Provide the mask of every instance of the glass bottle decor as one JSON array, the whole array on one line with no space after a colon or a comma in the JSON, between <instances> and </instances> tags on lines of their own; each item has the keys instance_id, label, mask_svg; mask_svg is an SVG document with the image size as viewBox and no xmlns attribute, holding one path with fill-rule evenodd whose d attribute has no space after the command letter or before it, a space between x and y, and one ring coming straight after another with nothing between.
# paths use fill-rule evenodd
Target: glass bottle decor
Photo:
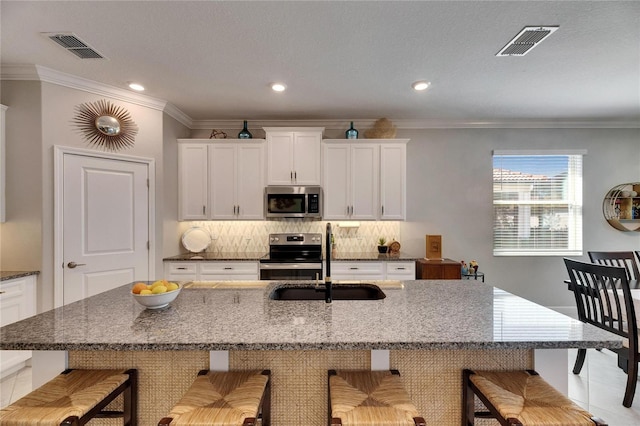
<instances>
[{"instance_id":1,"label":"glass bottle decor","mask_svg":"<svg viewBox=\"0 0 640 426\"><path fill-rule=\"evenodd\" d=\"M244 119L243 130L238 134L238 138L241 139L248 139L252 138L252 134L248 131L247 125L247 121L245 120Z\"/></svg>"},{"instance_id":2,"label":"glass bottle decor","mask_svg":"<svg viewBox=\"0 0 640 426\"><path fill-rule=\"evenodd\" d=\"M350 127L345 133L347 139L357 139L358 137L358 132L353 126L353 121L350 122Z\"/></svg>"}]
</instances>

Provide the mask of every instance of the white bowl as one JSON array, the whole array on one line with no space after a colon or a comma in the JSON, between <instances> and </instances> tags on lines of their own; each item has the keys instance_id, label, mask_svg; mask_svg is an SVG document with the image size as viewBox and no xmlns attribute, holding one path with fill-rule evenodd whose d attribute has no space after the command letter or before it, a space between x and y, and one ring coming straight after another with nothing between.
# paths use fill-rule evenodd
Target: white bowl
<instances>
[{"instance_id":1,"label":"white bowl","mask_svg":"<svg viewBox=\"0 0 640 426\"><path fill-rule=\"evenodd\" d=\"M181 290L181 286L178 289L158 294L144 295L136 294L132 293L132 295L137 302L144 306L148 309L159 309L167 306L171 302L176 299Z\"/></svg>"}]
</instances>

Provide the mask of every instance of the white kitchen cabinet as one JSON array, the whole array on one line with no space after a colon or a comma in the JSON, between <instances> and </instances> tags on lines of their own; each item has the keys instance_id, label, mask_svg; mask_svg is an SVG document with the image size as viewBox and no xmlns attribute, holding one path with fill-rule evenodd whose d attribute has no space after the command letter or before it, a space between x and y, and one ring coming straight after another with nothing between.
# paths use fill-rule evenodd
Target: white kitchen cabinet
<instances>
[{"instance_id":1,"label":"white kitchen cabinet","mask_svg":"<svg viewBox=\"0 0 640 426\"><path fill-rule=\"evenodd\" d=\"M390 262L385 262L385 279L390 280L415 280L416 276L415 269L416 265L414 261L407 262L399 261L392 261Z\"/></svg>"},{"instance_id":2,"label":"white kitchen cabinet","mask_svg":"<svg viewBox=\"0 0 640 426\"><path fill-rule=\"evenodd\" d=\"M231 261L207 261L185 262L181 261L179 262L164 262L165 279L172 281L218 281L235 280L254 281L259 280L259 266L258 262L248 261L237 262Z\"/></svg>"},{"instance_id":3,"label":"white kitchen cabinet","mask_svg":"<svg viewBox=\"0 0 640 426\"><path fill-rule=\"evenodd\" d=\"M377 219L377 213L379 182L379 145L369 143L345 144L342 140L341 143L325 143L323 147L323 165L324 219L371 220Z\"/></svg>"},{"instance_id":4,"label":"white kitchen cabinet","mask_svg":"<svg viewBox=\"0 0 640 426\"><path fill-rule=\"evenodd\" d=\"M380 214L379 219L384 220L406 220L406 143L385 143L380 145Z\"/></svg>"},{"instance_id":5,"label":"white kitchen cabinet","mask_svg":"<svg viewBox=\"0 0 640 426\"><path fill-rule=\"evenodd\" d=\"M267 185L321 185L321 145L323 128L264 128L267 142Z\"/></svg>"},{"instance_id":6,"label":"white kitchen cabinet","mask_svg":"<svg viewBox=\"0 0 640 426\"><path fill-rule=\"evenodd\" d=\"M236 220L240 219L255 220L260 220L264 218L264 168L264 143L234 143L232 144L215 144L210 147L209 158L210 193L209 197L211 208L211 219L222 220L227 219Z\"/></svg>"},{"instance_id":7,"label":"white kitchen cabinet","mask_svg":"<svg viewBox=\"0 0 640 426\"><path fill-rule=\"evenodd\" d=\"M4 326L32 316L36 314L36 301L35 290L37 275L30 275L22 277L0 281L0 326ZM4 350L0 352L0 377L4 377L18 370L24 366L25 362L31 358L31 351Z\"/></svg>"},{"instance_id":8,"label":"white kitchen cabinet","mask_svg":"<svg viewBox=\"0 0 640 426\"><path fill-rule=\"evenodd\" d=\"M332 262L331 267L331 278L333 281L338 280L385 280L384 264L383 262L373 261L361 261L345 262L341 261L339 262Z\"/></svg>"},{"instance_id":9,"label":"white kitchen cabinet","mask_svg":"<svg viewBox=\"0 0 640 426\"><path fill-rule=\"evenodd\" d=\"M415 262L411 261L392 261L388 262L384 261L334 261L331 265L331 277L333 281L340 280L415 280Z\"/></svg>"},{"instance_id":10,"label":"white kitchen cabinet","mask_svg":"<svg viewBox=\"0 0 640 426\"><path fill-rule=\"evenodd\" d=\"M406 216L406 147L407 139L387 140L365 140L354 142L343 139L323 141L323 161L324 219L369 220L404 220Z\"/></svg>"},{"instance_id":11,"label":"white kitchen cabinet","mask_svg":"<svg viewBox=\"0 0 640 426\"><path fill-rule=\"evenodd\" d=\"M178 175L179 189L179 220L203 220L208 218L208 145L201 143L184 143L179 145L178 156L179 171Z\"/></svg>"},{"instance_id":12,"label":"white kitchen cabinet","mask_svg":"<svg viewBox=\"0 0 640 426\"><path fill-rule=\"evenodd\" d=\"M257 262L205 262L199 265L199 279L204 281L221 280L259 280L259 268Z\"/></svg>"},{"instance_id":13,"label":"white kitchen cabinet","mask_svg":"<svg viewBox=\"0 0 640 426\"><path fill-rule=\"evenodd\" d=\"M265 155L265 143L263 139L217 140L180 139L178 155L179 167L179 220L206 220L210 219L221 220L260 220L264 218Z\"/></svg>"}]
</instances>

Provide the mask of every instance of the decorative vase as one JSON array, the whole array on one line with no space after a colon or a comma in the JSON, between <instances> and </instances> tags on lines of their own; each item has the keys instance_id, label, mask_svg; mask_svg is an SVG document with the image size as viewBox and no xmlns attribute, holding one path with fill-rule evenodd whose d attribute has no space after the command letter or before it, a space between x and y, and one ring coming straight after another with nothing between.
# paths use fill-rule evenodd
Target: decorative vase
<instances>
[{"instance_id":1,"label":"decorative vase","mask_svg":"<svg viewBox=\"0 0 640 426\"><path fill-rule=\"evenodd\" d=\"M378 252L382 254L383 254L387 253L388 249L388 246L378 246L377 249L378 247Z\"/></svg>"},{"instance_id":2,"label":"decorative vase","mask_svg":"<svg viewBox=\"0 0 640 426\"><path fill-rule=\"evenodd\" d=\"M248 131L247 125L247 121L245 119L244 121L243 130L238 134L238 138L241 139L248 139L252 138L252 134Z\"/></svg>"},{"instance_id":3,"label":"decorative vase","mask_svg":"<svg viewBox=\"0 0 640 426\"><path fill-rule=\"evenodd\" d=\"M353 121L350 122L350 127L345 133L346 138L349 139L358 139L358 132L353 126Z\"/></svg>"}]
</instances>

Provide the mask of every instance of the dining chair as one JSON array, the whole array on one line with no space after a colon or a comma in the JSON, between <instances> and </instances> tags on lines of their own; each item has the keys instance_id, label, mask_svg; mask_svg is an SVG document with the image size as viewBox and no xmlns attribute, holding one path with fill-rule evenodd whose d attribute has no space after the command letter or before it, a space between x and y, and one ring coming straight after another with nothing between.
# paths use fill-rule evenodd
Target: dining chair
<instances>
[{"instance_id":1,"label":"dining chair","mask_svg":"<svg viewBox=\"0 0 640 426\"><path fill-rule=\"evenodd\" d=\"M589 251L588 254L592 263L597 263L603 265L623 267L626 268L628 280L640 280L640 274L637 262L633 252L631 251Z\"/></svg>"},{"instance_id":2,"label":"dining chair","mask_svg":"<svg viewBox=\"0 0 640 426\"><path fill-rule=\"evenodd\" d=\"M637 319L627 276L627 270L623 267L587 263L565 258L564 260L571 282L570 287L574 294L580 321L590 324L620 336L628 340L628 345L622 348L611 350L627 358L627 382L622 406L630 407L634 397L638 376L638 365L640 361L640 354L638 350L638 328ZM583 366L586 349L579 349L578 358L574 367L573 373L578 374Z\"/></svg>"}]
</instances>

